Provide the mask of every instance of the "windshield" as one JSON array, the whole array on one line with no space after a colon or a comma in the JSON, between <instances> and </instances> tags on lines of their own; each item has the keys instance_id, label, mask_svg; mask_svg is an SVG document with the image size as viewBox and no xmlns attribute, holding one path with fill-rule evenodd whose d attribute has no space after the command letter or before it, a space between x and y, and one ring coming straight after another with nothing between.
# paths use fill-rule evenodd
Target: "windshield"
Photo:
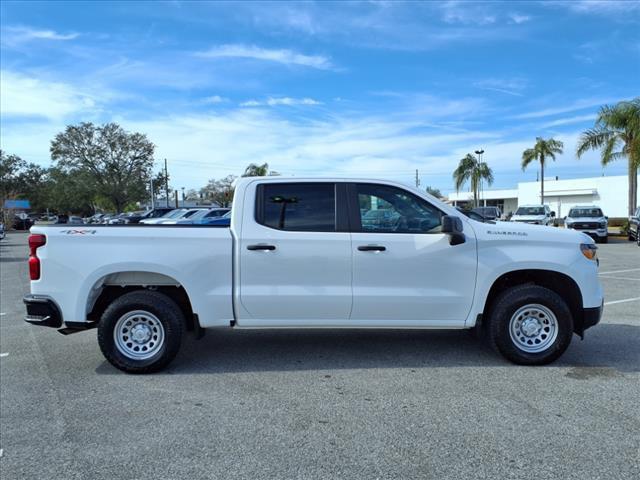
<instances>
[{"instance_id":1,"label":"windshield","mask_svg":"<svg viewBox=\"0 0 640 480\"><path fill-rule=\"evenodd\" d=\"M543 207L519 207L516 212L515 215L543 215L545 214L544 209Z\"/></svg>"},{"instance_id":2,"label":"windshield","mask_svg":"<svg viewBox=\"0 0 640 480\"><path fill-rule=\"evenodd\" d=\"M163 218L175 218L181 216L185 211L182 209L178 209L168 212L161 217Z\"/></svg>"},{"instance_id":3,"label":"windshield","mask_svg":"<svg viewBox=\"0 0 640 480\"><path fill-rule=\"evenodd\" d=\"M582 217L587 217L598 218L603 216L602 211L598 208L575 208L571 209L568 216L573 218Z\"/></svg>"}]
</instances>

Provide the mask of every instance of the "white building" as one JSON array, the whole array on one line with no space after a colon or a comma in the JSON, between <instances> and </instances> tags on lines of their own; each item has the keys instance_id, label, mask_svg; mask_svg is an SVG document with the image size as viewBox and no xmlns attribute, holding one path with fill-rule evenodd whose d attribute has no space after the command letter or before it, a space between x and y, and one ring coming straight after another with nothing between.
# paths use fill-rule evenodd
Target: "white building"
<instances>
[{"instance_id":1,"label":"white building","mask_svg":"<svg viewBox=\"0 0 640 480\"><path fill-rule=\"evenodd\" d=\"M627 217L628 187L628 176L603 177L584 178L565 180L545 179L545 202L558 217L564 217L574 205L599 205L604 213L610 217ZM480 196L480 205L498 206L505 215L515 211L519 205L534 204L540 204L540 182L520 182L516 189L498 190L484 190ZM448 201L454 205L466 204L473 201L473 194L469 192L459 192L448 195Z\"/></svg>"}]
</instances>

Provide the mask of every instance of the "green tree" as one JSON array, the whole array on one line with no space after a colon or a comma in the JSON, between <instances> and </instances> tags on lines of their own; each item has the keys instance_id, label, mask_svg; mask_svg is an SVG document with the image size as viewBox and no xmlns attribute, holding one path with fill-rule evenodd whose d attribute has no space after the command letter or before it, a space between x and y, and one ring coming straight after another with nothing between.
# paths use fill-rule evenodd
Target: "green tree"
<instances>
[{"instance_id":1,"label":"green tree","mask_svg":"<svg viewBox=\"0 0 640 480\"><path fill-rule=\"evenodd\" d=\"M494 180L493 172L486 162L481 162L473 154L468 154L460 160L458 167L454 170L453 175L456 190L459 191L463 185L469 182L473 194L474 206L478 206L479 192L481 183L484 179L488 185L492 184Z\"/></svg>"},{"instance_id":2,"label":"green tree","mask_svg":"<svg viewBox=\"0 0 640 480\"><path fill-rule=\"evenodd\" d=\"M546 140L541 137L537 137L534 147L525 150L522 155L522 162L521 164L523 172L532 161L537 161L540 163L541 171L541 204L544 204L544 168L547 159L555 160L557 154L562 154L564 146L562 142L551 138Z\"/></svg>"},{"instance_id":3,"label":"green tree","mask_svg":"<svg viewBox=\"0 0 640 480\"><path fill-rule=\"evenodd\" d=\"M601 150L601 162L604 167L614 160L626 158L628 162L628 214L632 216L637 204L637 177L640 164L640 96L630 101L623 101L613 105L604 105L599 111L594 127L582 133L577 146L576 154L578 159L589 150Z\"/></svg>"},{"instance_id":4,"label":"green tree","mask_svg":"<svg viewBox=\"0 0 640 480\"><path fill-rule=\"evenodd\" d=\"M126 205L132 202L145 200L147 196L147 187L152 173L154 146L143 133L128 133L119 125L112 123L97 126L91 123L82 123L78 125L67 126L64 132L58 133L51 143L50 151L56 167L68 173L75 172L91 174L85 177L96 194L109 200L117 212L121 212Z\"/></svg>"},{"instance_id":5,"label":"green tree","mask_svg":"<svg viewBox=\"0 0 640 480\"><path fill-rule=\"evenodd\" d=\"M68 171L57 167L53 167L48 171L47 200L47 206L58 213L73 213L85 215L94 214L97 208L108 206L108 202L104 198L100 198L92 188L91 174L81 170L74 170Z\"/></svg>"},{"instance_id":6,"label":"green tree","mask_svg":"<svg viewBox=\"0 0 640 480\"><path fill-rule=\"evenodd\" d=\"M442 200L443 196L440 190L436 188L429 186L426 187L426 192L435 197Z\"/></svg>"},{"instance_id":7,"label":"green tree","mask_svg":"<svg viewBox=\"0 0 640 480\"><path fill-rule=\"evenodd\" d=\"M247 167L241 177L265 176L269 175L270 176L279 175L279 173L275 171L270 171L268 163L260 165L252 163Z\"/></svg>"},{"instance_id":8,"label":"green tree","mask_svg":"<svg viewBox=\"0 0 640 480\"><path fill-rule=\"evenodd\" d=\"M27 166L27 162L17 155L6 154L4 151L0 150L0 209L4 204L5 200L14 198L20 193L21 187L21 175L25 170Z\"/></svg>"},{"instance_id":9,"label":"green tree","mask_svg":"<svg viewBox=\"0 0 640 480\"><path fill-rule=\"evenodd\" d=\"M200 194L203 198L213 201L221 207L230 207L233 200L234 190L233 184L237 177L233 175L230 175L219 180L210 179L206 186L201 189Z\"/></svg>"}]
</instances>

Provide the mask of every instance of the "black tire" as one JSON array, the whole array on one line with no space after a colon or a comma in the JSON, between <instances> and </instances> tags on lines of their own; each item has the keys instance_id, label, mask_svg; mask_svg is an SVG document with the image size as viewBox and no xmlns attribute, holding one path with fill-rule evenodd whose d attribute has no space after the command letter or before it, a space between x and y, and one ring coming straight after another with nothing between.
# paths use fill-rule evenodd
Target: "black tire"
<instances>
[{"instance_id":1,"label":"black tire","mask_svg":"<svg viewBox=\"0 0 640 480\"><path fill-rule=\"evenodd\" d=\"M105 358L115 367L129 373L151 373L161 370L171 362L179 351L185 324L184 316L179 306L169 297L159 292L146 290L138 290L123 295L114 300L105 310L98 325L97 332L99 346ZM156 329L151 322L160 322L156 327L162 331L161 340L155 346L153 356L141 360L125 354L126 347L117 346L114 333L119 321L129 314L134 316L134 312L142 312L143 318L146 313L150 319L148 328L144 321L139 321L148 332L153 335L151 328ZM137 348L134 342L126 344ZM133 316L133 322L140 318ZM154 347L153 343L146 343Z\"/></svg>"},{"instance_id":2,"label":"black tire","mask_svg":"<svg viewBox=\"0 0 640 480\"><path fill-rule=\"evenodd\" d=\"M553 362L563 354L570 344L573 333L573 321L571 312L565 301L556 293L546 288L534 285L520 285L509 289L501 293L496 299L490 311L486 331L487 340L493 349L512 362L521 365L544 365ZM542 351L533 353L523 350L512 338L510 331L510 324L512 318L520 308L529 305L540 305L551 311L556 320L557 337Z\"/></svg>"},{"instance_id":3,"label":"black tire","mask_svg":"<svg viewBox=\"0 0 640 480\"><path fill-rule=\"evenodd\" d=\"M599 243L603 243L604 244L608 243L608 236L604 236L606 237L599 237Z\"/></svg>"}]
</instances>

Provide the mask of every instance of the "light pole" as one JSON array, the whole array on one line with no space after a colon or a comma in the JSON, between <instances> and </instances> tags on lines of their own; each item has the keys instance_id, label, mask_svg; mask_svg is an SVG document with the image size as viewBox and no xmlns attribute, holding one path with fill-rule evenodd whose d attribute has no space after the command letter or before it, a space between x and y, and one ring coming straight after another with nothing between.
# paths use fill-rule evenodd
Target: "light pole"
<instances>
[{"instance_id":1,"label":"light pole","mask_svg":"<svg viewBox=\"0 0 640 480\"><path fill-rule=\"evenodd\" d=\"M475 151L476 155L478 155L478 163L481 163L482 161L482 155L484 154L484 150L482 149L480 149ZM480 179L480 191L479 193L481 197L482 195L483 185L483 181L481 177ZM480 202L480 199L477 199L478 203ZM481 205L477 205L475 206L479 206Z\"/></svg>"}]
</instances>

